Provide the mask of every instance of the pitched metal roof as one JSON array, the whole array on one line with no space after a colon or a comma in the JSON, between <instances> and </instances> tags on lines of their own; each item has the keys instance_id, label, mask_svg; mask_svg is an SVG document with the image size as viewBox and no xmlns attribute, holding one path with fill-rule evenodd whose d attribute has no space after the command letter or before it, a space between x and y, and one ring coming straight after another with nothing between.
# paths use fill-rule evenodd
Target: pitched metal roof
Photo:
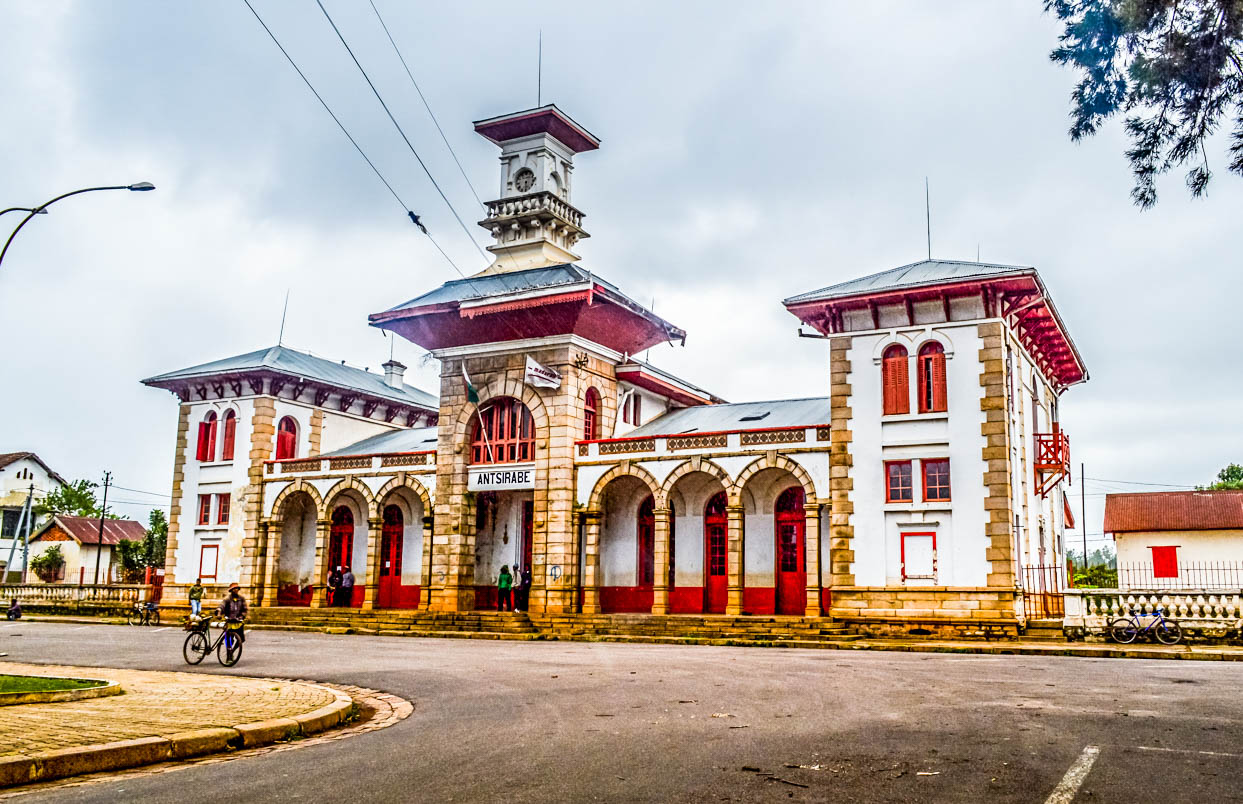
<instances>
[{"instance_id":1,"label":"pitched metal roof","mask_svg":"<svg viewBox=\"0 0 1243 804\"><path fill-rule=\"evenodd\" d=\"M659 436L692 433L823 425L830 421L830 401L828 397L706 405L680 409L665 414L627 433L623 437Z\"/></svg>"},{"instance_id":2,"label":"pitched metal roof","mask_svg":"<svg viewBox=\"0 0 1243 804\"><path fill-rule=\"evenodd\" d=\"M372 455L426 451L436 449L438 428L434 427L425 427L392 431L367 438L325 454L324 457L333 457L359 455Z\"/></svg>"},{"instance_id":3,"label":"pitched metal roof","mask_svg":"<svg viewBox=\"0 0 1243 804\"><path fill-rule=\"evenodd\" d=\"M74 541L83 544L100 544L100 518L56 515L32 537L31 541L37 540L44 536L52 527L57 526ZM105 519L102 544L107 545L115 545L121 541L140 541L146 536L146 528L140 522L122 519L118 520Z\"/></svg>"},{"instance_id":4,"label":"pitched metal roof","mask_svg":"<svg viewBox=\"0 0 1243 804\"><path fill-rule=\"evenodd\" d=\"M388 385L382 375L321 358L283 346L275 346L160 375L143 380L144 384L159 387L179 382L225 374L234 374L258 370L269 370L356 391L437 411L439 404L437 397L420 389L404 384L401 389Z\"/></svg>"},{"instance_id":5,"label":"pitched metal roof","mask_svg":"<svg viewBox=\"0 0 1243 804\"><path fill-rule=\"evenodd\" d=\"M791 297L783 300L786 305L823 300L859 294L880 292L978 278L992 278L1012 274L1036 274L1034 267L952 260L923 260Z\"/></svg>"},{"instance_id":6,"label":"pitched metal roof","mask_svg":"<svg viewBox=\"0 0 1243 804\"><path fill-rule=\"evenodd\" d=\"M37 454L27 451L22 452L0 453L0 468L3 468L19 460L25 459L29 459L39 464L47 473L50 477L64 485L67 485L67 481L61 476L49 467Z\"/></svg>"},{"instance_id":7,"label":"pitched metal roof","mask_svg":"<svg viewBox=\"0 0 1243 804\"><path fill-rule=\"evenodd\" d=\"M1104 532L1113 534L1133 532L1243 529L1243 490L1218 490L1214 491L1194 491L1108 494L1105 501Z\"/></svg>"}]
</instances>

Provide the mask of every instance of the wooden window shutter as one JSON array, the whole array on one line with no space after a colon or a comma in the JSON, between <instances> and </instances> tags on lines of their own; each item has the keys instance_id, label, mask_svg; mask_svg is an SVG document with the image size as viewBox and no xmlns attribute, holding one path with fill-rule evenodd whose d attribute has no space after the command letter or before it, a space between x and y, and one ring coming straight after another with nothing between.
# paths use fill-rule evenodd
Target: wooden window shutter
<instances>
[{"instance_id":1,"label":"wooden window shutter","mask_svg":"<svg viewBox=\"0 0 1243 804\"><path fill-rule=\"evenodd\" d=\"M932 412L943 412L947 410L946 362L944 352L931 355L932 392L933 402Z\"/></svg>"},{"instance_id":2,"label":"wooden window shutter","mask_svg":"<svg viewBox=\"0 0 1243 804\"><path fill-rule=\"evenodd\" d=\"M234 445L236 430L236 416L232 415L227 415L224 420L223 435L223 441L221 455L221 460L226 461L234 460Z\"/></svg>"},{"instance_id":3,"label":"wooden window shutter","mask_svg":"<svg viewBox=\"0 0 1243 804\"><path fill-rule=\"evenodd\" d=\"M208 460L208 428L209 426L207 422L200 422L199 426L196 453L196 460L203 462Z\"/></svg>"},{"instance_id":4,"label":"wooden window shutter","mask_svg":"<svg viewBox=\"0 0 1243 804\"><path fill-rule=\"evenodd\" d=\"M1152 546L1153 572L1153 578L1177 578L1179 574L1177 556L1177 546Z\"/></svg>"},{"instance_id":5,"label":"wooden window shutter","mask_svg":"<svg viewBox=\"0 0 1243 804\"><path fill-rule=\"evenodd\" d=\"M908 359L906 350L901 347L891 347L886 353L882 361L883 401L885 415L904 414L909 413L909 392Z\"/></svg>"}]
</instances>

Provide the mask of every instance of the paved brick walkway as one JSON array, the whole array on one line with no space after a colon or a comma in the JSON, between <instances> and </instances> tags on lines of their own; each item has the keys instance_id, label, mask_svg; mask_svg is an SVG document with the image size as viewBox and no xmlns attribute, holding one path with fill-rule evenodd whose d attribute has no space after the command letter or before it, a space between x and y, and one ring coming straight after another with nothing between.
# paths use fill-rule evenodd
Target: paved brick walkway
<instances>
[{"instance_id":1,"label":"paved brick walkway","mask_svg":"<svg viewBox=\"0 0 1243 804\"><path fill-rule=\"evenodd\" d=\"M0 662L0 674L60 676L105 679L120 682L125 694L76 702L19 705L0 708L0 757L31 754L58 749L153 736L166 737L183 732L213 727L230 727L240 724L303 714L333 703L336 697L329 689L307 683L212 675Z\"/></svg>"}]
</instances>

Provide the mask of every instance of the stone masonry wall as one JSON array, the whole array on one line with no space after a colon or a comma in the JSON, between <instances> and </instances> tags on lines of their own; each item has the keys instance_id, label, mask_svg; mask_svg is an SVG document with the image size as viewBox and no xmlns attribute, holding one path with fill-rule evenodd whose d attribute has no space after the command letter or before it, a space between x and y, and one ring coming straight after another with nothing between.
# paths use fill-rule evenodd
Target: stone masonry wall
<instances>
[{"instance_id":1,"label":"stone masonry wall","mask_svg":"<svg viewBox=\"0 0 1243 804\"><path fill-rule=\"evenodd\" d=\"M847 357L852 341L851 337L835 337L830 340L830 525L829 540L830 582L833 587L853 585L855 581L852 566L854 559L853 541L854 533L852 522L853 506L850 494L853 489L850 421L852 417L850 376L852 364Z\"/></svg>"},{"instance_id":2,"label":"stone masonry wall","mask_svg":"<svg viewBox=\"0 0 1243 804\"><path fill-rule=\"evenodd\" d=\"M261 591L264 555L268 546L259 542L258 524L262 513L262 494L264 474L264 461L273 455L275 432L275 400L271 397L257 397L254 401L249 454L248 483L245 494L244 511L244 534L242 546L242 562L239 582L247 596L255 601Z\"/></svg>"},{"instance_id":3,"label":"stone masonry wall","mask_svg":"<svg viewBox=\"0 0 1243 804\"><path fill-rule=\"evenodd\" d=\"M166 547L166 594L174 589L175 579L176 556L181 517L181 504L184 479L184 468L188 439L190 405L184 403L179 406L179 415L175 443L174 465Z\"/></svg>"},{"instance_id":4,"label":"stone masonry wall","mask_svg":"<svg viewBox=\"0 0 1243 804\"><path fill-rule=\"evenodd\" d=\"M1006 404L1005 358L1002 325L999 321L978 324L978 332L982 345L979 351L981 397L980 406L986 417L980 428L985 441L981 456L986 465L982 480L986 489L985 508L988 512L986 535L990 539L985 558L991 563L987 581L988 587L1014 590L1016 578L1013 553L1010 472L1010 448Z\"/></svg>"}]
</instances>

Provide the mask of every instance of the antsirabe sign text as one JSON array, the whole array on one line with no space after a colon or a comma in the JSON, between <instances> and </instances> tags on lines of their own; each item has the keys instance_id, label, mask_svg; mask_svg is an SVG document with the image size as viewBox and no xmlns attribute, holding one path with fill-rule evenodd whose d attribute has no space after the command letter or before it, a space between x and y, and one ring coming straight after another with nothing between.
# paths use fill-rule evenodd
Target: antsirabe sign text
<instances>
[{"instance_id":1,"label":"antsirabe sign text","mask_svg":"<svg viewBox=\"0 0 1243 804\"><path fill-rule=\"evenodd\" d=\"M534 464L514 464L503 466L473 467L469 469L468 491L530 490L534 488Z\"/></svg>"}]
</instances>

